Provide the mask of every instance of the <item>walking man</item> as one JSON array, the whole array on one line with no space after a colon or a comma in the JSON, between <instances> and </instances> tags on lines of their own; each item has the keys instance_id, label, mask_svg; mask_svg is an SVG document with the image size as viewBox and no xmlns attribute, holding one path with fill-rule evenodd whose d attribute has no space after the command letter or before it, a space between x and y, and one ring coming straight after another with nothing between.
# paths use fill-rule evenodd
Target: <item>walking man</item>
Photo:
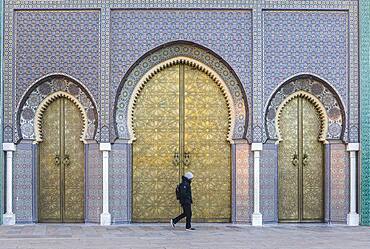
<instances>
[{"instance_id":1,"label":"walking man","mask_svg":"<svg viewBox=\"0 0 370 249\"><path fill-rule=\"evenodd\" d=\"M170 220L171 225L174 229L176 223L178 222L185 217L186 217L186 230L190 231L195 230L195 229L191 227L191 221L192 211L191 209L192 201L191 182L193 178L193 174L191 172L187 172L183 177L182 175L182 181L180 185L179 186L179 195L180 193L179 200L181 205L183 209L183 213L178 216L175 218Z\"/></svg>"}]
</instances>

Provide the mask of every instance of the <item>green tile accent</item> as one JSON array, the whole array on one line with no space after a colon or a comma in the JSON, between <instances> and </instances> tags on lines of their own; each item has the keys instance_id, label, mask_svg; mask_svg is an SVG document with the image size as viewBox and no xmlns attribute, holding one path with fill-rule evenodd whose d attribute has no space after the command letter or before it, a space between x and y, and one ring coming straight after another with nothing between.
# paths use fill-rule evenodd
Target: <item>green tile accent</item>
<instances>
[{"instance_id":1,"label":"green tile accent","mask_svg":"<svg viewBox=\"0 0 370 249\"><path fill-rule=\"evenodd\" d=\"M361 95L361 136L362 152L361 179L361 204L360 208L361 220L361 225L370 225L370 121L370 57L370 0L361 0L360 3L360 65L360 83L361 85L360 89Z\"/></svg>"}]
</instances>

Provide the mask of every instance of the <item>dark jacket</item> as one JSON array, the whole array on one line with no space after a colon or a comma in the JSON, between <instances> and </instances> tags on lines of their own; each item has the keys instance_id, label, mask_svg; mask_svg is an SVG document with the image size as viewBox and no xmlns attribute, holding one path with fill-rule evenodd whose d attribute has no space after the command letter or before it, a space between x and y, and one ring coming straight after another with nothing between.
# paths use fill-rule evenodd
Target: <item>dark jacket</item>
<instances>
[{"instance_id":1,"label":"dark jacket","mask_svg":"<svg viewBox=\"0 0 370 249\"><path fill-rule=\"evenodd\" d=\"M187 177L182 176L182 181L180 185L180 204L183 205L191 205L192 203L192 196L191 185L191 181L186 178Z\"/></svg>"}]
</instances>

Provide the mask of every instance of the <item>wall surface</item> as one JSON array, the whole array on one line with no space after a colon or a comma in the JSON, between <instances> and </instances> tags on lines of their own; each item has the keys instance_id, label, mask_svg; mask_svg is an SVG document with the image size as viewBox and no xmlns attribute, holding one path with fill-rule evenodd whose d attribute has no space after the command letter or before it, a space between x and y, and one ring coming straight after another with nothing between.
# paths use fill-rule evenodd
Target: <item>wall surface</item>
<instances>
[{"instance_id":1,"label":"wall surface","mask_svg":"<svg viewBox=\"0 0 370 249\"><path fill-rule=\"evenodd\" d=\"M127 143L128 137L120 137L115 116L118 103L128 107L131 91L122 103L115 100L126 93L124 87L135 89L138 80L131 82L130 75L144 75L152 64L168 56L178 55L175 46L181 42L188 45L194 54L187 52L194 61L201 57L211 61L208 65L225 80L234 77L230 84L239 89L230 95L240 95L246 106L247 133L241 128L242 143L235 145L233 157L235 179L234 188L234 221L239 222L249 222L253 207L253 158L250 154L250 142L264 143L261 166L261 210L266 222L277 222L277 162L278 148L275 137L269 137L265 129L269 115L276 116L269 106L276 106L295 91L307 89L323 103L330 119L329 134L333 134L334 145L327 146L328 171L326 189L327 193L327 219L334 221L344 221L348 210L348 156L343 142L359 142L358 39L358 0L308 0L304 1L280 0L233 0L217 1L189 0L145 0L139 1L117 0L106 1L96 0L57 0L51 1L5 0L4 54L4 141L17 143L18 148L14 160L14 208L18 222L32 222L37 220L35 177L37 146L26 140L27 134L34 131L33 121L36 109L43 98L56 91L65 91L77 97L87 112L92 134L97 134L85 145L86 189L86 222L99 222L102 205L102 154L99 148L100 141L113 143L110 154L109 185L110 210L114 223L130 222L131 194L131 144ZM363 165L363 223L370 222L370 194L365 191L370 184L370 169ZM315 77L316 81L288 80L303 75ZM368 63L368 47L362 49L362 63ZM370 161L370 151L363 153L363 162ZM70 79L63 82L56 80L56 74ZM366 109L370 109L370 98L362 102ZM370 133L370 124L363 124L366 132L363 137ZM368 11L370 4L363 0L362 7ZM40 78L47 76L49 84L44 84ZM361 88L368 89L370 84L364 81ZM362 23L369 16L367 11L362 17ZM172 52L168 52L169 43L174 44ZM363 75L369 80L368 71L362 70ZM123 134L130 133L125 125Z\"/></svg>"}]
</instances>

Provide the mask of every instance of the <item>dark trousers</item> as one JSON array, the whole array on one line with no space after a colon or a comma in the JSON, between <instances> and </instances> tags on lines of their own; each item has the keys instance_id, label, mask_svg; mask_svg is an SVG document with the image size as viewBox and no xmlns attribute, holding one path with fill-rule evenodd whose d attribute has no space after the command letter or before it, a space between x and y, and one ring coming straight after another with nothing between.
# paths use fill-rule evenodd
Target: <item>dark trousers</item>
<instances>
[{"instance_id":1,"label":"dark trousers","mask_svg":"<svg viewBox=\"0 0 370 249\"><path fill-rule=\"evenodd\" d=\"M175 224L185 217L186 217L186 229L191 228L191 218L192 214L191 205L189 204L187 205L182 205L183 211L183 213L178 216L174 219L173 218L173 223Z\"/></svg>"}]
</instances>

